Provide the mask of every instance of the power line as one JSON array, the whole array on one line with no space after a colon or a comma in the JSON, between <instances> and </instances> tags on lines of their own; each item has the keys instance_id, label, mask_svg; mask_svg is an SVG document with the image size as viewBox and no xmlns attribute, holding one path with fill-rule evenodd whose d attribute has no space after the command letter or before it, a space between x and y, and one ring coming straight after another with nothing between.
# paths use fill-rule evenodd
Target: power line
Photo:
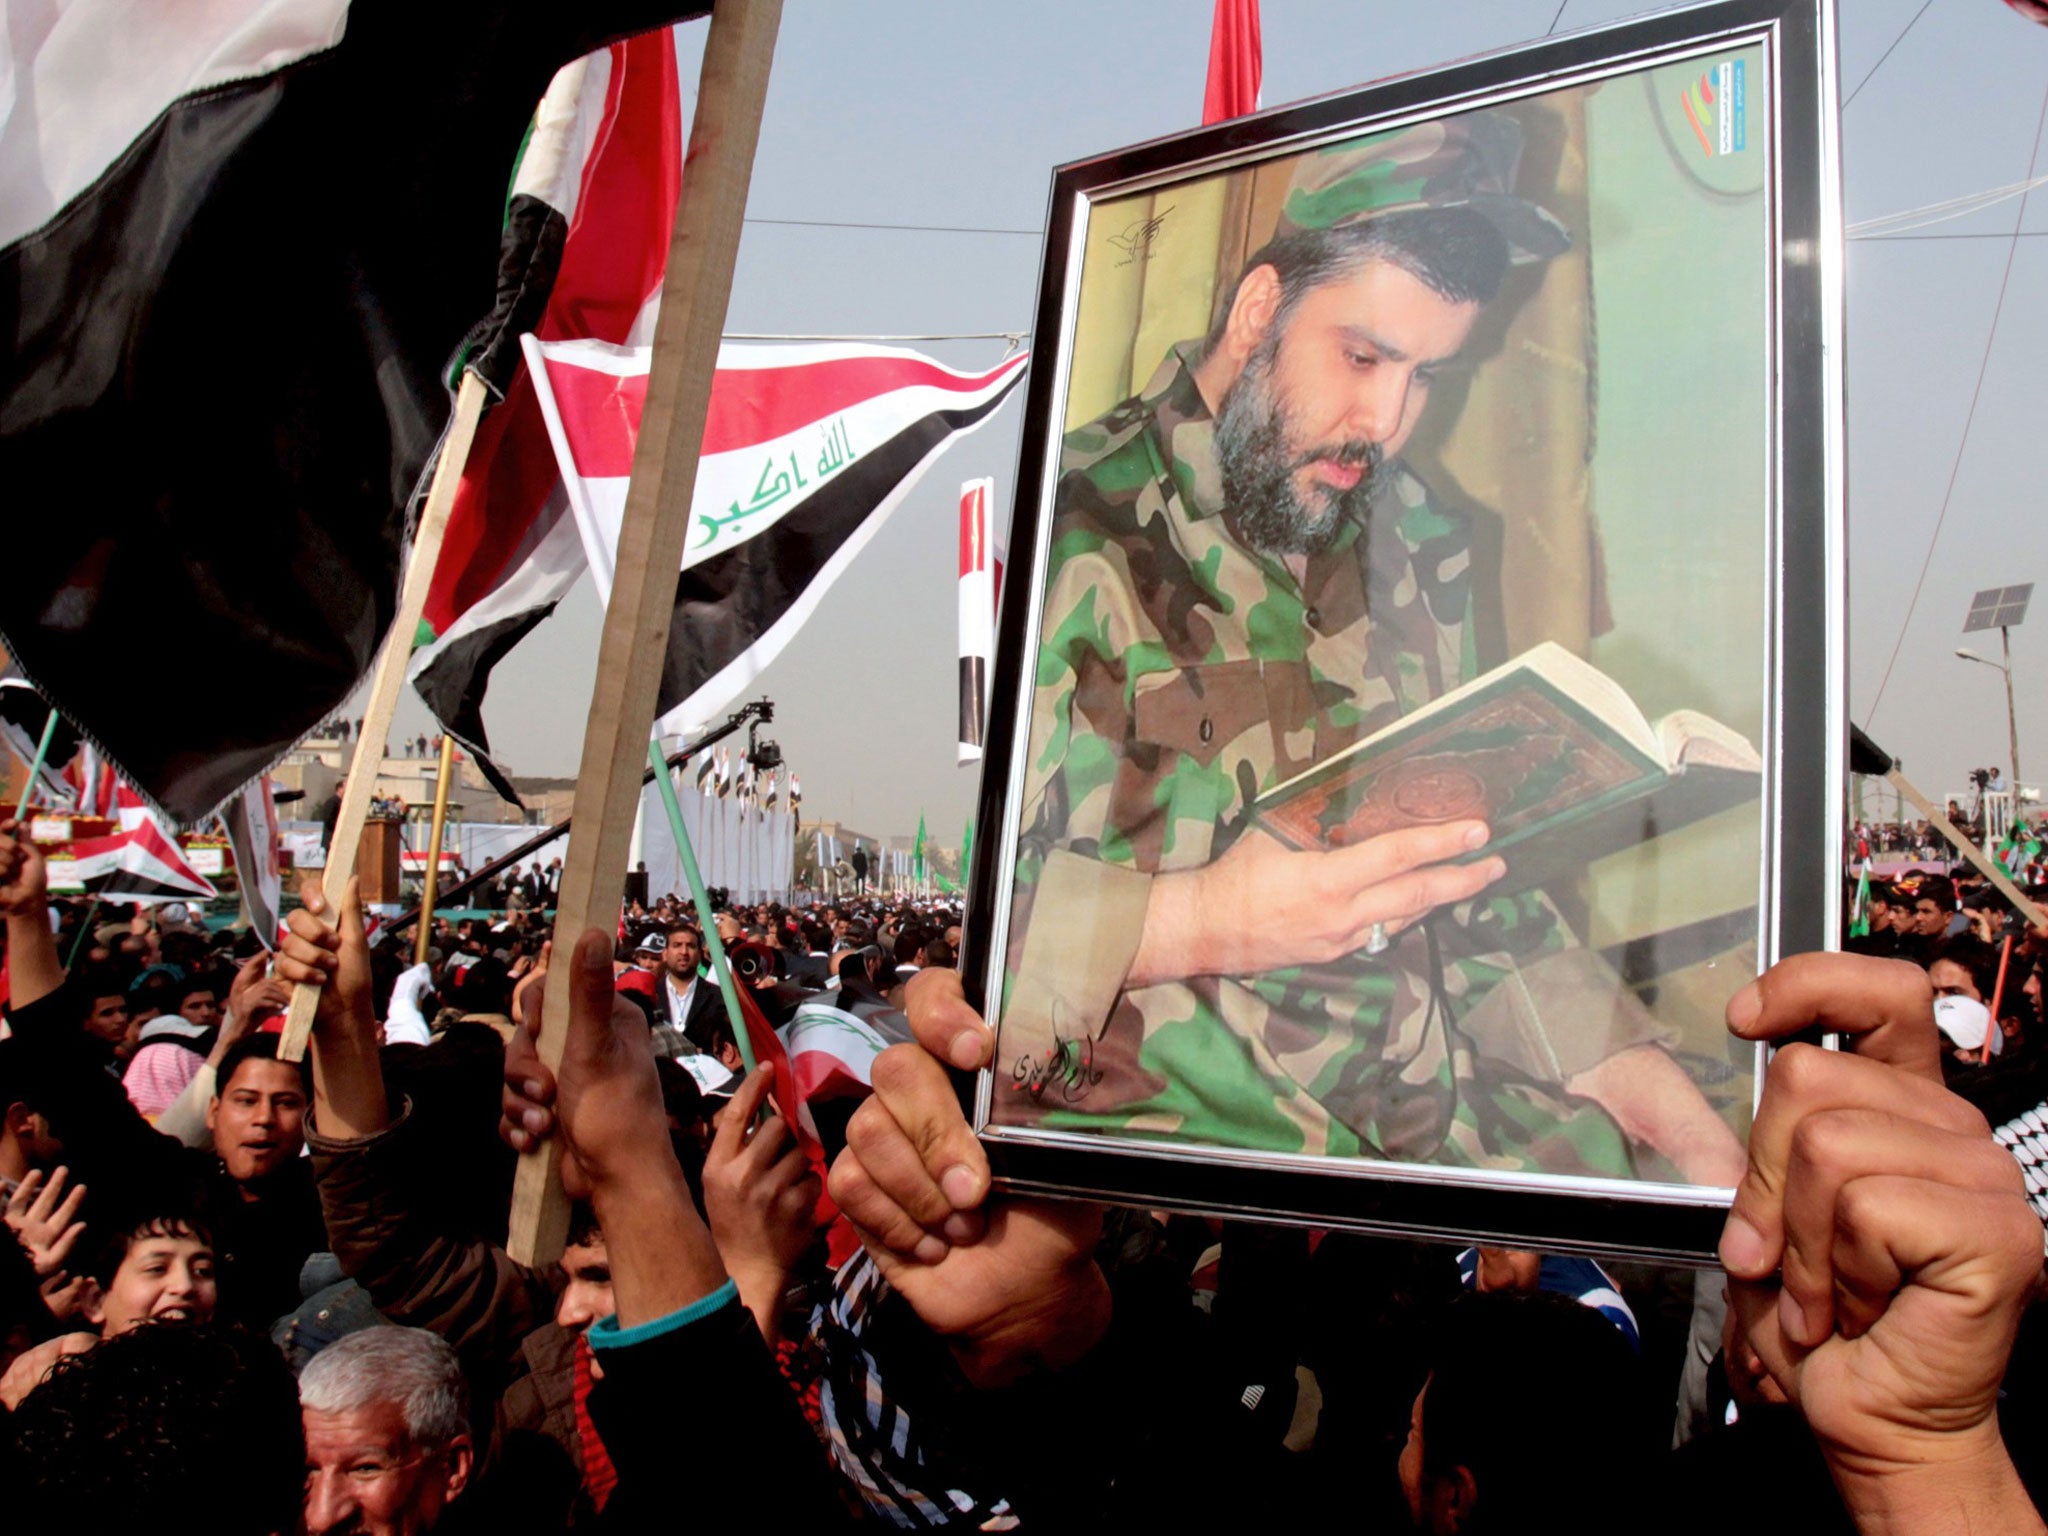
<instances>
[{"instance_id":1,"label":"power line","mask_svg":"<svg viewBox=\"0 0 2048 1536\"><path fill-rule=\"evenodd\" d=\"M2021 233L2029 194L2022 196L1979 371L1932 536L1892 653L1866 717L1866 725L1874 725L1876 713L1889 682L1920 597L1951 502L1986 377ZM2044 127L2048 127L2048 90L2044 93L2026 179L2033 180Z\"/></svg>"},{"instance_id":2,"label":"power line","mask_svg":"<svg viewBox=\"0 0 2048 1536\"><path fill-rule=\"evenodd\" d=\"M1893 213L1855 222L1847 227L1845 234L1851 239L1881 234L1909 233L1968 216L2013 198L2022 196L2048 179L2035 178L1965 194Z\"/></svg>"},{"instance_id":3,"label":"power line","mask_svg":"<svg viewBox=\"0 0 2048 1536\"><path fill-rule=\"evenodd\" d=\"M2014 231L1971 234L1954 233L1948 234L1889 234L1851 235L1846 238L1857 243L1876 241L1951 241L1997 239L2015 240L2048 236L2048 231Z\"/></svg>"},{"instance_id":4,"label":"power line","mask_svg":"<svg viewBox=\"0 0 2048 1536\"><path fill-rule=\"evenodd\" d=\"M1570 0L1561 0L1558 8L1549 27L1546 31L1545 36L1553 35Z\"/></svg>"},{"instance_id":5,"label":"power line","mask_svg":"<svg viewBox=\"0 0 2048 1536\"><path fill-rule=\"evenodd\" d=\"M924 232L1042 237L1043 230L1005 227L957 226L937 226L918 224L747 217L743 222L750 224L796 227L813 227Z\"/></svg>"},{"instance_id":6,"label":"power line","mask_svg":"<svg viewBox=\"0 0 2048 1536\"><path fill-rule=\"evenodd\" d=\"M1925 0L1919 10L1849 95L1843 102L1843 108L1849 105L1874 76L1930 7L1933 0Z\"/></svg>"}]
</instances>

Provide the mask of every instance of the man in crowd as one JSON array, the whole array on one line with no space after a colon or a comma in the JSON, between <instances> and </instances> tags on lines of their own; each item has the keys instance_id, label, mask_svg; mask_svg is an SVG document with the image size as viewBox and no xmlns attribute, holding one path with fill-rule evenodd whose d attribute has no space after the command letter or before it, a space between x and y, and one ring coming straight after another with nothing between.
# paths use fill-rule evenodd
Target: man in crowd
<instances>
[{"instance_id":1,"label":"man in crowd","mask_svg":"<svg viewBox=\"0 0 2048 1536\"><path fill-rule=\"evenodd\" d=\"M212 1049L222 1014L217 985L210 975L195 975L176 986L174 1012L161 1015L140 1026L136 1049L123 1077L123 1085L137 1109L153 1121L183 1093Z\"/></svg>"},{"instance_id":2,"label":"man in crowd","mask_svg":"<svg viewBox=\"0 0 2048 1536\"><path fill-rule=\"evenodd\" d=\"M499 1406L490 1440L491 1507L527 1505L563 1511L579 1526L604 1509L617 1477L603 1442L590 1426L588 1399L598 1370L586 1335L615 1310L612 1256L597 1204L579 1205L558 1273L537 1272L515 1263L501 1248L448 1232L413 1185L422 1132L416 1106L390 1101L379 1066L368 948L353 884L332 931L320 922L325 896L309 882L280 953L280 975L322 987L311 1051L318 1067L311 1149L337 1257L389 1320L428 1328L452 1347L467 1372ZM749 1136L771 1080L757 1074L737 1094L701 1171L706 1215L744 1306L768 1332L796 1263L809 1242L817 1187L783 1121L771 1117ZM639 1025L634 1053L652 1072L654 1057L643 1015L622 1004ZM528 997L521 1036L528 1049L538 1018L538 985ZM582 1169L564 1172L578 1195L588 1192ZM520 1122L514 1144L532 1144L534 1125ZM686 1146L690 1128L674 1127Z\"/></svg>"},{"instance_id":3,"label":"man in crowd","mask_svg":"<svg viewBox=\"0 0 2048 1536\"><path fill-rule=\"evenodd\" d=\"M730 1035L718 986L700 975L703 958L700 938L693 925L676 921L667 927L659 967L660 984L656 994L658 1020L656 1051L674 1057L690 1048L715 1054L721 1042Z\"/></svg>"},{"instance_id":4,"label":"man in crowd","mask_svg":"<svg viewBox=\"0 0 2048 1536\"><path fill-rule=\"evenodd\" d=\"M140 1032L132 1025L127 991L118 973L108 968L96 968L81 978L74 972L73 981L90 1000L83 1024L86 1032L104 1043L110 1059L125 1062L132 1058L138 1044L134 1037Z\"/></svg>"},{"instance_id":5,"label":"man in crowd","mask_svg":"<svg viewBox=\"0 0 2048 1536\"><path fill-rule=\"evenodd\" d=\"M1477 113L1304 156L1276 238L1252 258L1209 336L1173 350L1142 394L1068 436L1055 506L1010 948L1015 978L1004 1019L1001 1113L1026 1118L1057 1107L1068 1125L1174 1124L1183 1136L1281 1150L1628 1177L1638 1147L1654 1148L1690 1182L1730 1185L1743 1167L1738 1143L1668 1052L1665 1032L1538 892L1475 903L1505 872L1499 857L1456 863L1486 846L1490 829L1471 817L1387 833L1329 852L1293 852L1246 820L1258 794L1440 696L1473 673L1471 531L1401 460L1439 372L1456 360L1512 261L1545 259L1568 243L1554 217L1511 195L1521 130L1503 114ZM1508 1069L1479 1076L1482 1056Z\"/></svg>"},{"instance_id":6,"label":"man in crowd","mask_svg":"<svg viewBox=\"0 0 2048 1536\"><path fill-rule=\"evenodd\" d=\"M443 1517L468 1489L473 1465L467 1385L454 1351L440 1336L420 1329L380 1326L352 1333L316 1355L298 1379L306 1443L305 1530L312 1536L408 1536L452 1527Z\"/></svg>"}]
</instances>

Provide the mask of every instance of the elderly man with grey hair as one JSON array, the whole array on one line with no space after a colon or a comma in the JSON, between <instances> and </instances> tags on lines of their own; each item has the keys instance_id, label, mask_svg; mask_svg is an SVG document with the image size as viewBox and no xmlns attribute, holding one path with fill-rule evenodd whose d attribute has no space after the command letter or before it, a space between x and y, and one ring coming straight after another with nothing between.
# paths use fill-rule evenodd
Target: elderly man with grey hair
<instances>
[{"instance_id":1,"label":"elderly man with grey hair","mask_svg":"<svg viewBox=\"0 0 2048 1536\"><path fill-rule=\"evenodd\" d=\"M454 1351L442 1337L421 1329L381 1326L350 1334L317 1355L298 1379L308 1462L303 1529L315 1536L406 1536L446 1528L442 1516L469 1485L473 1460L466 1385Z\"/></svg>"}]
</instances>

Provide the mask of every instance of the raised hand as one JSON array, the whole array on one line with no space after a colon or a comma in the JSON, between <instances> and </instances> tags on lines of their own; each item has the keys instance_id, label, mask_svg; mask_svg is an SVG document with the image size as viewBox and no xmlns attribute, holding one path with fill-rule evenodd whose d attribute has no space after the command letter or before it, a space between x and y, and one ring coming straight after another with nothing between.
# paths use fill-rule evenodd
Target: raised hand
<instances>
[{"instance_id":1,"label":"raised hand","mask_svg":"<svg viewBox=\"0 0 2048 1536\"><path fill-rule=\"evenodd\" d=\"M819 1183L794 1136L779 1115L755 1122L773 1084L773 1066L765 1064L748 1076L723 1112L703 1169L704 1210L719 1253L766 1337L773 1340L781 1297L792 1272L815 1237Z\"/></svg>"},{"instance_id":2,"label":"raised hand","mask_svg":"<svg viewBox=\"0 0 2048 1536\"><path fill-rule=\"evenodd\" d=\"M59 1166L46 1179L43 1171L31 1169L15 1187L0 1216L28 1256L38 1278L47 1280L64 1272L68 1256L86 1229L78 1214L87 1193L85 1184L74 1184L66 1196L67 1168Z\"/></svg>"},{"instance_id":3,"label":"raised hand","mask_svg":"<svg viewBox=\"0 0 2048 1536\"><path fill-rule=\"evenodd\" d=\"M315 1018L315 1033L325 1032L330 1039L378 1040L368 945L362 917L359 880L351 878L342 894L336 927L330 929L321 920L329 902L318 873L310 871L301 879L301 908L286 916L286 933L277 953L276 974L287 985L309 984L322 988Z\"/></svg>"},{"instance_id":4,"label":"raised hand","mask_svg":"<svg viewBox=\"0 0 2048 1536\"><path fill-rule=\"evenodd\" d=\"M259 952L240 967L229 991L227 1009L213 1057L216 1065L228 1049L251 1032L259 1018L266 1013L289 1007L290 988L284 980L269 975L270 956Z\"/></svg>"},{"instance_id":5,"label":"raised hand","mask_svg":"<svg viewBox=\"0 0 2048 1536\"><path fill-rule=\"evenodd\" d=\"M330 930L321 920L327 901L318 876L309 872L301 885L302 908L289 914L276 959L276 976L282 984L320 987L311 1042L315 1122L322 1135L341 1140L362 1139L382 1132L391 1122L380 1058L382 1032L375 1015L370 964L361 910L359 881L351 878L343 893L336 926Z\"/></svg>"},{"instance_id":6,"label":"raised hand","mask_svg":"<svg viewBox=\"0 0 2048 1536\"><path fill-rule=\"evenodd\" d=\"M846 1147L830 1170L829 1192L856 1228L883 1274L934 1331L945 1337L970 1379L995 1386L1031 1370L1068 1365L1092 1348L1108 1325L1110 1305L1107 1283L1092 1256L1101 1223L1100 1208L1080 1203L990 1199L990 1172L941 1062L969 1069L985 1064L993 1044L992 1034L967 1004L957 971L925 969L910 981L905 1004L916 1043L892 1046L875 1059L872 1093L850 1120Z\"/></svg>"},{"instance_id":7,"label":"raised hand","mask_svg":"<svg viewBox=\"0 0 2048 1536\"><path fill-rule=\"evenodd\" d=\"M581 1177L605 1236L620 1324L626 1328L667 1315L717 1290L727 1278L715 1245L698 1215L671 1147L647 1026L637 1007L614 994L611 937L595 927L584 931L566 965L524 998L525 1016L507 1049L503 1133L521 1151L533 1150L553 1130L563 1140L565 1193L572 1164ZM537 1045L547 985L567 985L570 991L569 1025L558 1070L552 1073L540 1062Z\"/></svg>"},{"instance_id":8,"label":"raised hand","mask_svg":"<svg viewBox=\"0 0 2048 1536\"><path fill-rule=\"evenodd\" d=\"M0 821L0 916L17 917L41 913L47 898L47 880L46 865L40 850L29 837L27 827L11 817Z\"/></svg>"},{"instance_id":9,"label":"raised hand","mask_svg":"<svg viewBox=\"0 0 2048 1536\"><path fill-rule=\"evenodd\" d=\"M2044 1241L2016 1163L1991 1140L1981 1114L1941 1087L1929 984L1915 966L1851 955L1811 955L1785 961L1730 1003L1730 1027L1747 1039L1777 1039L1819 1025L1851 1032L1854 1054L1789 1044L1774 1059L1750 1140L1749 1165L1724 1231L1721 1253L1744 1339L1814 1429L1852 1514L1869 1527L1934 1528L1925 1522L1965 1512L2003 1529L2041 1529L2004 1452L1995 1414L1998 1388L2026 1301L2040 1277Z\"/></svg>"}]
</instances>

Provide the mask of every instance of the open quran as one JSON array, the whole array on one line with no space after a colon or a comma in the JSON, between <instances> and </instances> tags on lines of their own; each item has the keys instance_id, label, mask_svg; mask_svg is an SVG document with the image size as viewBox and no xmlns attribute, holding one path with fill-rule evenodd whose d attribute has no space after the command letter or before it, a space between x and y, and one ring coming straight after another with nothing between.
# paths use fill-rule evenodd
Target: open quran
<instances>
[{"instance_id":1,"label":"open quran","mask_svg":"<svg viewBox=\"0 0 2048 1536\"><path fill-rule=\"evenodd\" d=\"M1581 870L1592 861L1758 797L1762 760L1745 737L1703 714L1682 709L1651 723L1617 682L1561 647L1547 641L1261 795L1254 808L1254 822L1295 850L1330 850L1410 827L1475 818L1487 821L1493 837L1467 860L1500 854L1507 860L1506 888L1522 888Z\"/></svg>"}]
</instances>

